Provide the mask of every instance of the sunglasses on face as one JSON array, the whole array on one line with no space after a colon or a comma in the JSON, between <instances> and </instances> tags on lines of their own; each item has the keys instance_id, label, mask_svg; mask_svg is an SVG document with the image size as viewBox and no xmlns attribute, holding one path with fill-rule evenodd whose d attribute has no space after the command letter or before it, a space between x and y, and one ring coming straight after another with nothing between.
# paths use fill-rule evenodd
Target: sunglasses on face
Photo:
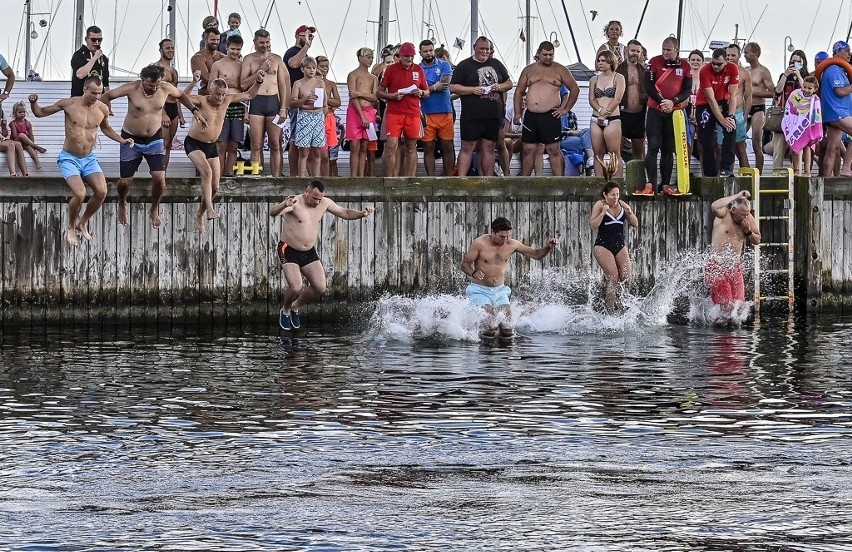
<instances>
[{"instance_id":1,"label":"sunglasses on face","mask_svg":"<svg viewBox=\"0 0 852 552\"><path fill-rule=\"evenodd\" d=\"M101 43L103 39L101 38L89 38L88 40L92 41L94 43Z\"/></svg>"}]
</instances>

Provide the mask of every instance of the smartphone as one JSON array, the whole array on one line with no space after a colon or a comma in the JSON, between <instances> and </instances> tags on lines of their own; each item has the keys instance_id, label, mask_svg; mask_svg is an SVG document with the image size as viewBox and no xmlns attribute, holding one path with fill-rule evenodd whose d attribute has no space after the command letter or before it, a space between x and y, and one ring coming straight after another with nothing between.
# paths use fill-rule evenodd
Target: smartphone
<instances>
[{"instance_id":1,"label":"smartphone","mask_svg":"<svg viewBox=\"0 0 852 552\"><path fill-rule=\"evenodd\" d=\"M608 119L600 117L592 117L592 122L596 124L601 127L605 127L608 125L609 121Z\"/></svg>"}]
</instances>

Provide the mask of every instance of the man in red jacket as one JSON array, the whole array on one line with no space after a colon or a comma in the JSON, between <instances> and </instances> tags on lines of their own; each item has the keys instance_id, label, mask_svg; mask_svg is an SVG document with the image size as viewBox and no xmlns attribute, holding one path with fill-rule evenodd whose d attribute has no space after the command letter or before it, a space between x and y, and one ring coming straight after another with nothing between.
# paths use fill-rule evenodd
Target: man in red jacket
<instances>
[{"instance_id":1,"label":"man in red jacket","mask_svg":"<svg viewBox=\"0 0 852 552\"><path fill-rule=\"evenodd\" d=\"M712 61L702 67L699 73L700 84L696 99L696 110L697 134L702 147L702 161L703 177L714 177L719 175L715 146L716 128L717 124L721 126L723 131L723 140L721 150L721 174L726 177L733 174L736 123L734 115L737 108L737 90L740 82L739 67L735 64L727 61L727 52L723 49L716 49L713 53Z\"/></svg>"},{"instance_id":2,"label":"man in red jacket","mask_svg":"<svg viewBox=\"0 0 852 552\"><path fill-rule=\"evenodd\" d=\"M679 43L675 37L668 37L662 43L662 54L651 59L644 75L644 88L648 96L646 121L647 151L644 162L647 179L645 190L635 192L641 195L653 195L656 178L657 164L657 155L660 154L660 162L661 184L657 191L664 194L677 195L671 185L675 147L672 116L690 96L692 84L691 69L688 62L680 58L678 54Z\"/></svg>"}]
</instances>

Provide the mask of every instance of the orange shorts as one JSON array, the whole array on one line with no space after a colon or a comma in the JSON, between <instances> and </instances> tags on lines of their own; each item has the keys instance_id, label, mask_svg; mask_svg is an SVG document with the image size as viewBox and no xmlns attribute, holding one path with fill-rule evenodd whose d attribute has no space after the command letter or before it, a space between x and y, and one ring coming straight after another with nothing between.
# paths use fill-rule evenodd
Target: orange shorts
<instances>
[{"instance_id":1,"label":"orange shorts","mask_svg":"<svg viewBox=\"0 0 852 552\"><path fill-rule=\"evenodd\" d=\"M367 151L372 152L374 152L378 151L378 142L379 141L375 140L373 141L369 141Z\"/></svg>"},{"instance_id":2,"label":"orange shorts","mask_svg":"<svg viewBox=\"0 0 852 552\"><path fill-rule=\"evenodd\" d=\"M337 132L337 121L335 115L331 112L326 114L324 121L325 125L326 147L333 147L338 145Z\"/></svg>"},{"instance_id":3,"label":"orange shorts","mask_svg":"<svg viewBox=\"0 0 852 552\"><path fill-rule=\"evenodd\" d=\"M424 131L423 138L423 142L432 142L437 138L441 140L454 140L454 122L452 113L438 113L434 114L426 114L426 127Z\"/></svg>"},{"instance_id":4,"label":"orange shorts","mask_svg":"<svg viewBox=\"0 0 852 552\"><path fill-rule=\"evenodd\" d=\"M420 116L392 113L386 113L385 119L388 138L400 138L404 136L407 139L419 139L422 135L422 124Z\"/></svg>"}]
</instances>

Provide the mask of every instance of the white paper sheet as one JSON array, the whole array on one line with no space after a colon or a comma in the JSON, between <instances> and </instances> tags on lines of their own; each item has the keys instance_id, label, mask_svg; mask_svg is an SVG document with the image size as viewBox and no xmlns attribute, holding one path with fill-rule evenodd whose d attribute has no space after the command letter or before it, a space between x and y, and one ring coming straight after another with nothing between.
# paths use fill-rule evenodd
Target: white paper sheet
<instances>
[{"instance_id":1,"label":"white paper sheet","mask_svg":"<svg viewBox=\"0 0 852 552\"><path fill-rule=\"evenodd\" d=\"M277 113L273 119L273 123L278 126L282 128L284 128L288 123L289 119L287 118L283 118L278 114Z\"/></svg>"},{"instance_id":2,"label":"white paper sheet","mask_svg":"<svg viewBox=\"0 0 852 552\"><path fill-rule=\"evenodd\" d=\"M325 89L324 87L314 88L314 93L317 97L314 103L314 107L323 107L324 103Z\"/></svg>"},{"instance_id":3,"label":"white paper sheet","mask_svg":"<svg viewBox=\"0 0 852 552\"><path fill-rule=\"evenodd\" d=\"M398 89L397 93L406 94L411 94L416 90L419 88L415 85L411 85L407 87L402 89Z\"/></svg>"},{"instance_id":4,"label":"white paper sheet","mask_svg":"<svg viewBox=\"0 0 852 552\"><path fill-rule=\"evenodd\" d=\"M378 138L376 129L374 123L370 123L367 129L367 133L369 141L376 141Z\"/></svg>"}]
</instances>

